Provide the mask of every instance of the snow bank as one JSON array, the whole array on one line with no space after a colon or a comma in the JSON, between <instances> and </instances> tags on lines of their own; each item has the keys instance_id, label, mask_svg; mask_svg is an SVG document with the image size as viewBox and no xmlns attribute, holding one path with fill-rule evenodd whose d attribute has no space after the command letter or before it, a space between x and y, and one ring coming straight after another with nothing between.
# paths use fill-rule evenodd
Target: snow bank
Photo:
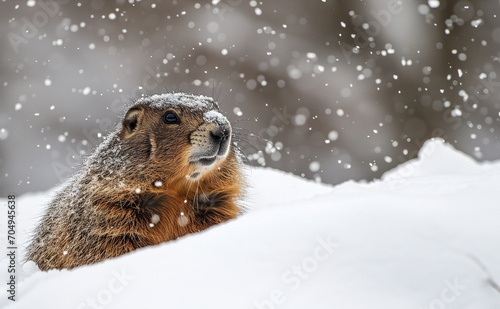
<instances>
[{"instance_id":1,"label":"snow bank","mask_svg":"<svg viewBox=\"0 0 500 309\"><path fill-rule=\"evenodd\" d=\"M500 206L497 193L500 177L500 163L479 164L440 141L425 143L417 159L402 165L386 174L382 180L367 184L349 182L333 187L311 182L275 170L255 168L248 173L253 186L249 193L249 212L235 220L200 233L154 247L148 247L115 259L73 270L41 272L29 264L24 266L16 304L8 302L4 287L0 293L0 308L322 308L499 308L500 294L489 284L486 272L480 266L484 264L492 278L500 282L500 224ZM47 198L47 193L19 197L18 232L24 241ZM4 245L6 227L2 225L2 240ZM6 265L6 259L2 257L2 265Z\"/></svg>"}]
</instances>

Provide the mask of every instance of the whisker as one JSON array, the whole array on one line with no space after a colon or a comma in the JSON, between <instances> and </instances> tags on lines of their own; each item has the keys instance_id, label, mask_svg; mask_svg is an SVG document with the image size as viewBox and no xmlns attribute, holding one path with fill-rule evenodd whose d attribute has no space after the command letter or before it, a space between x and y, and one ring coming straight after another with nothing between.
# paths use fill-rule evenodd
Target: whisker
<instances>
[{"instance_id":1,"label":"whisker","mask_svg":"<svg viewBox=\"0 0 500 309\"><path fill-rule=\"evenodd\" d=\"M199 202L198 191L200 187L200 180L199 180L195 183L197 183L197 187L195 192L193 204L194 203L196 202L196 206L195 206L197 211L199 211Z\"/></svg>"},{"instance_id":2,"label":"whisker","mask_svg":"<svg viewBox=\"0 0 500 309\"><path fill-rule=\"evenodd\" d=\"M250 164L251 161L247 155L238 145L234 144L233 144L237 153L240 157L244 158L246 160L242 160L244 161L244 163Z\"/></svg>"},{"instance_id":3,"label":"whisker","mask_svg":"<svg viewBox=\"0 0 500 309\"><path fill-rule=\"evenodd\" d=\"M214 73L213 82L211 91L211 95L213 99L217 101L217 99L215 97L215 74L217 73Z\"/></svg>"},{"instance_id":4,"label":"whisker","mask_svg":"<svg viewBox=\"0 0 500 309\"><path fill-rule=\"evenodd\" d=\"M217 96L217 100L218 102L221 97L222 90L223 86L223 84L224 83L220 82L219 92L218 92ZM222 104L223 99L220 103Z\"/></svg>"},{"instance_id":5,"label":"whisker","mask_svg":"<svg viewBox=\"0 0 500 309\"><path fill-rule=\"evenodd\" d=\"M266 146L271 142L247 130L241 129L235 129L237 130L233 130L233 135L234 141L238 143L242 143L247 146L251 146L253 148L257 150L262 150L266 148ZM237 132L240 131L242 132Z\"/></svg>"},{"instance_id":6,"label":"whisker","mask_svg":"<svg viewBox=\"0 0 500 309\"><path fill-rule=\"evenodd\" d=\"M234 121L233 120L233 124L237 124L241 122L249 122L253 121L249 118L240 118L238 119Z\"/></svg>"},{"instance_id":7,"label":"whisker","mask_svg":"<svg viewBox=\"0 0 500 309\"><path fill-rule=\"evenodd\" d=\"M191 186L193 182L191 181L186 177L185 181L189 183L188 187L184 201L186 201L188 197L190 190Z\"/></svg>"}]
</instances>

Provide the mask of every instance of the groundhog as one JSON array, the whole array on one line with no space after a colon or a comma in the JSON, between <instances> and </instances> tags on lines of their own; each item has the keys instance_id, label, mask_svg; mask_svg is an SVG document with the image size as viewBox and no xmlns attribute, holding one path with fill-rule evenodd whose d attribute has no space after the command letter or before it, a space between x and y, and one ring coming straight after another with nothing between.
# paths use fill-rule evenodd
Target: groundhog
<instances>
[{"instance_id":1,"label":"groundhog","mask_svg":"<svg viewBox=\"0 0 500 309\"><path fill-rule=\"evenodd\" d=\"M70 179L50 203L35 232L27 251L26 259L34 261L41 270L58 269L71 269L78 266L95 263L127 253L135 249L176 239L187 234L197 232L219 223L235 218L241 211L240 203L245 186L241 161L232 142L232 129L228 120L220 112L218 104L212 98L181 93L170 93L140 98L126 113L118 129L107 137L91 156L86 159L80 171Z\"/></svg>"}]
</instances>

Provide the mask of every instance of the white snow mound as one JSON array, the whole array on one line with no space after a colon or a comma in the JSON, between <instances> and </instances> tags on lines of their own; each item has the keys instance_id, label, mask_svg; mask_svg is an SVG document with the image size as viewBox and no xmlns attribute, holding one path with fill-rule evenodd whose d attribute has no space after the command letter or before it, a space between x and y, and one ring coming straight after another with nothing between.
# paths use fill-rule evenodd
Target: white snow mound
<instances>
[{"instance_id":1,"label":"white snow mound","mask_svg":"<svg viewBox=\"0 0 500 309\"><path fill-rule=\"evenodd\" d=\"M6 285L0 290L0 308L277 308L416 308L500 308L500 293L491 281L500 282L500 205L497 192L500 182L500 162L479 164L439 140L426 142L417 159L408 162L389 172L381 180L366 184L349 182L333 187L309 181L271 169L254 168L249 171L250 188L248 196L249 211L237 219L171 242L139 250L112 260L71 270L41 272L31 263L16 268L19 280L16 303L7 300ZM25 242L51 192L18 197L18 239ZM6 225L1 221L2 247L6 247ZM2 271L6 269L8 261L3 254L1 258Z\"/></svg>"}]
</instances>

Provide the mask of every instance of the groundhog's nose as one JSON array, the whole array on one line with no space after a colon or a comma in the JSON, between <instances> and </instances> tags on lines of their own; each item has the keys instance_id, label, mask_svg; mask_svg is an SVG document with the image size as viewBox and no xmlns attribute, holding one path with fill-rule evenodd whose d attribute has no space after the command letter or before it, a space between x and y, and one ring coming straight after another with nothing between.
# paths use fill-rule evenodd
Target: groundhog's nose
<instances>
[{"instance_id":1,"label":"groundhog's nose","mask_svg":"<svg viewBox=\"0 0 500 309\"><path fill-rule=\"evenodd\" d=\"M228 139L230 133L229 129L225 128L219 128L216 130L214 130L210 132L211 137L212 141L216 144L220 144L224 142Z\"/></svg>"}]
</instances>

